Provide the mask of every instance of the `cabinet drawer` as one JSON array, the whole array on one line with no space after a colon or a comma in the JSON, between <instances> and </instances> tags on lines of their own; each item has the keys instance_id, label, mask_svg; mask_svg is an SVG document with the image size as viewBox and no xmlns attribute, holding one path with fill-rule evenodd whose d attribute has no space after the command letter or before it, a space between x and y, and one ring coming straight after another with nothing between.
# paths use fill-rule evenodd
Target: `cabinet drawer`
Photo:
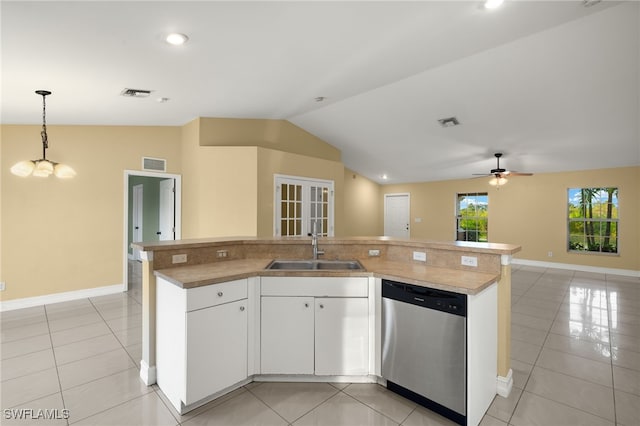
<instances>
[{"instance_id":1,"label":"cabinet drawer","mask_svg":"<svg viewBox=\"0 0 640 426\"><path fill-rule=\"evenodd\" d=\"M242 299L247 298L248 279L241 279L227 282L194 288L187 290L187 311L191 311L208 307L236 301Z\"/></svg>"},{"instance_id":2,"label":"cabinet drawer","mask_svg":"<svg viewBox=\"0 0 640 426\"><path fill-rule=\"evenodd\" d=\"M368 279L365 277L261 277L261 295L266 296L298 296L321 297L368 297Z\"/></svg>"}]
</instances>

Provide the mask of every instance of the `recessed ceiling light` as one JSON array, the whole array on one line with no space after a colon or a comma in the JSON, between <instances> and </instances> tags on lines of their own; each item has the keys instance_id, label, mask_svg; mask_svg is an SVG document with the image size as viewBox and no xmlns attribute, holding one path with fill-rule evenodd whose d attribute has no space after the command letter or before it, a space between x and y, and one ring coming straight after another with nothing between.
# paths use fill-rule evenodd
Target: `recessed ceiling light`
<instances>
[{"instance_id":1,"label":"recessed ceiling light","mask_svg":"<svg viewBox=\"0 0 640 426\"><path fill-rule=\"evenodd\" d=\"M185 43L189 40L189 37L184 34L178 33L172 33L167 35L165 39L169 44L176 45L176 46L181 45Z\"/></svg>"},{"instance_id":2,"label":"recessed ceiling light","mask_svg":"<svg viewBox=\"0 0 640 426\"><path fill-rule=\"evenodd\" d=\"M381 177L381 179L386 180L388 180L388 175L386 174L382 174Z\"/></svg>"},{"instance_id":3,"label":"recessed ceiling light","mask_svg":"<svg viewBox=\"0 0 640 426\"><path fill-rule=\"evenodd\" d=\"M485 0L484 7L487 9L494 9L499 7L503 4L504 0Z\"/></svg>"}]
</instances>

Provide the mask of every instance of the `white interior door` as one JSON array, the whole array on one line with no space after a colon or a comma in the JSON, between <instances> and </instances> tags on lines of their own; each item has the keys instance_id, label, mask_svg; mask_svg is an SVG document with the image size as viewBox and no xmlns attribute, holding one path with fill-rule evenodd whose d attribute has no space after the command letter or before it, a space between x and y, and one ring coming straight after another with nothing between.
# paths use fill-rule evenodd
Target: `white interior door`
<instances>
[{"instance_id":1,"label":"white interior door","mask_svg":"<svg viewBox=\"0 0 640 426\"><path fill-rule=\"evenodd\" d=\"M143 185L141 184L133 186L133 190L132 225L133 231L132 242L139 242L143 241ZM133 254L134 260L140 260L140 254L139 250L133 249Z\"/></svg>"},{"instance_id":2,"label":"white interior door","mask_svg":"<svg viewBox=\"0 0 640 426\"><path fill-rule=\"evenodd\" d=\"M410 234L410 196L407 192L400 194L385 194L384 199L384 235L392 237L409 238Z\"/></svg>"},{"instance_id":3,"label":"white interior door","mask_svg":"<svg viewBox=\"0 0 640 426\"><path fill-rule=\"evenodd\" d=\"M159 240L175 240L175 179L167 179L160 182L159 209Z\"/></svg>"}]
</instances>

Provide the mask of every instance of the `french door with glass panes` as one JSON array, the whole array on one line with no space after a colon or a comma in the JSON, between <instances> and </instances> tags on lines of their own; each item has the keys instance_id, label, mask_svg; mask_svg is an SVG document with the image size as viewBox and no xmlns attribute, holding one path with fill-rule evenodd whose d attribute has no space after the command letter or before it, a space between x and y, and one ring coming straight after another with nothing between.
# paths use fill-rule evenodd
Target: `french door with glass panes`
<instances>
[{"instance_id":1,"label":"french door with glass panes","mask_svg":"<svg viewBox=\"0 0 640 426\"><path fill-rule=\"evenodd\" d=\"M306 236L315 230L318 236L334 236L334 182L302 177L275 175L275 195L274 236Z\"/></svg>"}]
</instances>

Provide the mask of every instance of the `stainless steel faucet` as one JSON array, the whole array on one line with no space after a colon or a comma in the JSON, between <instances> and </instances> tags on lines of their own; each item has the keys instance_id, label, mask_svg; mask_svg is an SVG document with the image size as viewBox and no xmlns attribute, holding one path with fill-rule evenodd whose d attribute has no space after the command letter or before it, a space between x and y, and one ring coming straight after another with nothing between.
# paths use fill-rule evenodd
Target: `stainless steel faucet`
<instances>
[{"instance_id":1,"label":"stainless steel faucet","mask_svg":"<svg viewBox=\"0 0 640 426\"><path fill-rule=\"evenodd\" d=\"M312 239L311 243L313 248L313 260L317 260L318 259L318 255L324 255L324 250L318 250L318 235L316 229L317 222L313 221L312 227L312 231L311 235Z\"/></svg>"}]
</instances>

